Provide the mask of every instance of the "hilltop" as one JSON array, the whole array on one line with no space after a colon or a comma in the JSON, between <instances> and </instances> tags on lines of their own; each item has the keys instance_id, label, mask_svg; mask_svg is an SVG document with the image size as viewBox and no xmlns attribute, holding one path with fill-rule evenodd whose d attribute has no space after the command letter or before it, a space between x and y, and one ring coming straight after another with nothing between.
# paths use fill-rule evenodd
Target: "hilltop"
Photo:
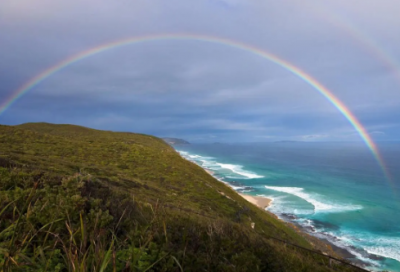
<instances>
[{"instance_id":1,"label":"hilltop","mask_svg":"<svg viewBox=\"0 0 400 272\"><path fill-rule=\"evenodd\" d=\"M72 125L56 125L44 123L30 123L17 126L0 126L0 271L22 270L27 271L356 271L358 269L333 262L321 255L311 253L313 246L294 230L281 221L246 201L233 190L215 179L198 166L184 159L170 146L161 139L147 135L96 130ZM303 247L290 246L294 244Z\"/></svg>"}]
</instances>

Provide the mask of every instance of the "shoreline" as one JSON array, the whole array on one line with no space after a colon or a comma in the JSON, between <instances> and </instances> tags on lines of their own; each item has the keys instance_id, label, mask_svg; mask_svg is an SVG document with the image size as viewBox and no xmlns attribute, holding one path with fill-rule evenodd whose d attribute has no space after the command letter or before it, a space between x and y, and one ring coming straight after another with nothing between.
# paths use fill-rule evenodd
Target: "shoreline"
<instances>
[{"instance_id":1,"label":"shoreline","mask_svg":"<svg viewBox=\"0 0 400 272\"><path fill-rule=\"evenodd\" d=\"M270 206L273 201L272 199L266 197L260 196L247 195L247 194L240 193L234 189L226 183L217 179L214 175L214 174L215 173L210 170L202 167L203 170L212 177L217 180L221 182L231 189L237 194L252 204L262 209L267 212L266 209L269 205ZM274 213L273 215L277 218L278 218Z\"/></svg>"},{"instance_id":2,"label":"shoreline","mask_svg":"<svg viewBox=\"0 0 400 272\"><path fill-rule=\"evenodd\" d=\"M257 196L242 194L237 192L240 196L249 202L260 208L264 210L272 203L272 199L265 197L261 196Z\"/></svg>"},{"instance_id":3,"label":"shoreline","mask_svg":"<svg viewBox=\"0 0 400 272\"><path fill-rule=\"evenodd\" d=\"M240 193L227 184L227 183L220 180L214 176L214 172L208 169L201 167L205 172L218 181L219 181L232 190L241 197L250 203L261 209L272 216L279 220L295 231L310 243L314 249L322 252L323 254L349 261L353 264L365 269L369 264L357 259L355 255L351 253L348 249L339 247L333 243L326 239L320 238L317 237L308 232L306 227L299 225L289 221L284 220L277 215L267 210L268 207L272 204L273 200L266 197L249 195ZM189 160L188 161L195 163Z\"/></svg>"},{"instance_id":4,"label":"shoreline","mask_svg":"<svg viewBox=\"0 0 400 272\"><path fill-rule=\"evenodd\" d=\"M287 221L275 214L266 209L272 204L273 200L266 197L248 195L240 193L234 189L227 183L221 180L214 176L214 172L208 169L204 168L200 166L205 172L213 178L222 183L226 186L234 191L238 195L250 203L257 207L262 209L265 212L274 217L292 229L300 235L310 243L314 250L321 251L323 254L338 258L351 263L363 269L370 266L370 264L358 259L350 250L338 246L326 239L317 237L308 232L307 227L302 226L297 224L293 222ZM199 166L199 165L192 161L184 157L178 152L179 155L186 160L191 162Z\"/></svg>"},{"instance_id":5,"label":"shoreline","mask_svg":"<svg viewBox=\"0 0 400 272\"><path fill-rule=\"evenodd\" d=\"M227 183L220 181L221 182L231 189L240 196L249 202L258 207L266 211L265 209L269 206L270 206L273 200L269 198L261 196L256 196L240 193L227 184ZM211 171L211 170L203 168L205 171L206 172L215 179L214 172Z\"/></svg>"}]
</instances>

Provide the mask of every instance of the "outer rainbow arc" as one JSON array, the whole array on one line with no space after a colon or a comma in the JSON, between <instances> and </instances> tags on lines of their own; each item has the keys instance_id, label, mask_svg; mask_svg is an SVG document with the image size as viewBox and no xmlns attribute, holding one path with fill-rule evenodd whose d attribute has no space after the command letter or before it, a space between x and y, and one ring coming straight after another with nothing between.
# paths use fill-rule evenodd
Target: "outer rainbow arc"
<instances>
[{"instance_id":1,"label":"outer rainbow arc","mask_svg":"<svg viewBox=\"0 0 400 272\"><path fill-rule=\"evenodd\" d=\"M297 67L278 57L270 53L252 46L242 43L226 39L201 35L185 34L163 34L159 35L154 35L130 38L117 41L99 46L80 53L58 63L33 78L16 90L14 94L0 105L0 115L4 113L15 101L31 89L53 74L73 63L91 56L113 48L130 44L160 40L193 40L221 44L235 48L251 52L264 58L269 60L294 74L313 87L336 107L351 124L356 130L362 139L371 151L378 163L388 181L391 182L389 173L385 166L383 159L377 147L365 129L357 119L345 105L324 86L315 79Z\"/></svg>"},{"instance_id":2,"label":"outer rainbow arc","mask_svg":"<svg viewBox=\"0 0 400 272\"><path fill-rule=\"evenodd\" d=\"M394 71L399 82L400 82L400 67L398 63L386 52L370 37L369 37L367 33L362 31L353 24L347 19L337 13L332 12L329 8L322 6L325 5L321 2L317 2L301 1L301 5L305 5L309 8L307 9L315 12L312 12L323 20L328 22L347 33L353 40L360 41L363 46L365 50L367 50L384 64L390 69Z\"/></svg>"}]
</instances>

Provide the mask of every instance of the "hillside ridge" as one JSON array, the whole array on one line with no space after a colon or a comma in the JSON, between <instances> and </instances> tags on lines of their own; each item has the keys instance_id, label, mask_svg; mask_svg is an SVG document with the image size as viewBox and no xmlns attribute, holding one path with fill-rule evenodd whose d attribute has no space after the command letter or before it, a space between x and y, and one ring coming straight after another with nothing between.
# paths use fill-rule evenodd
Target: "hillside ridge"
<instances>
[{"instance_id":1,"label":"hillside ridge","mask_svg":"<svg viewBox=\"0 0 400 272\"><path fill-rule=\"evenodd\" d=\"M312 250L311 245L300 235L281 221L244 200L232 189L212 177L198 166L184 159L170 146L160 139L150 135L95 130L77 126L32 123L16 126L0 126L0 254L0 270L11 271L22 267L26 271L73 271L77 267L82 267L82 271L299 271L356 271L352 267L330 262L328 258L273 240L270 236Z\"/></svg>"}]
</instances>

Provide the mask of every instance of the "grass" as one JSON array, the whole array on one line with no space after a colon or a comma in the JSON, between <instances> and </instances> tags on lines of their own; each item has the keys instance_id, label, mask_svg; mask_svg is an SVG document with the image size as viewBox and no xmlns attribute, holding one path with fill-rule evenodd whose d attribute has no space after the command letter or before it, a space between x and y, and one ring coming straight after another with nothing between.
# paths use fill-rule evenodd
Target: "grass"
<instances>
[{"instance_id":1,"label":"grass","mask_svg":"<svg viewBox=\"0 0 400 272\"><path fill-rule=\"evenodd\" d=\"M57 125L42 123L33 123L17 126L0 126L0 271L354 271L358 269L329 262L328 258L291 246L270 238L274 237L312 250L311 245L300 235L284 223L245 201L232 190L206 173L203 169L181 158L174 149L156 137L138 134L103 131L70 125ZM255 228L251 229L251 223L255 223Z\"/></svg>"}]
</instances>

